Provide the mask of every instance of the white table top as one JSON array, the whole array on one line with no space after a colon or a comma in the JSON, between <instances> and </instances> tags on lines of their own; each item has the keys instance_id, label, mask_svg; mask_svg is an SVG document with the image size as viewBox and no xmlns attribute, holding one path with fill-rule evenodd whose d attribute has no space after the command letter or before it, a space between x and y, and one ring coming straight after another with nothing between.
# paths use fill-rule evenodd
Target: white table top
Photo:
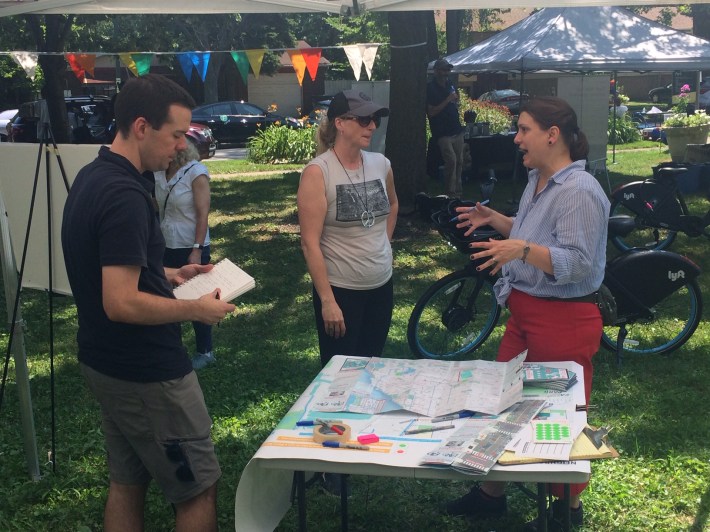
<instances>
[{"instance_id":1,"label":"white table top","mask_svg":"<svg viewBox=\"0 0 710 532\"><path fill-rule=\"evenodd\" d=\"M448 468L430 467L419 465L422 456L440 445L445 436L439 437L436 432L419 435L403 436L397 426L417 416L409 412L400 411L384 414L321 413L313 412L309 407L318 397L326 392L333 376L348 357L336 356L317 376L262 445L243 472L235 495L235 529L247 531L274 530L290 506L291 485L294 471L326 472L425 479L477 480L481 479L520 482L582 483L588 480L591 470L589 461L551 462L509 466L495 465L487 475L470 475ZM351 440L355 441L358 434L377 433L381 441L371 445L369 451L345 449L328 449L312 441L313 428L296 426L297 421L316 417L340 419L352 428ZM573 362L545 363L546 366L567 368L577 373L579 382L570 389L577 404L585 404L582 367ZM575 412L582 422L586 422L586 412ZM454 422L459 426L465 419Z\"/></svg>"}]
</instances>

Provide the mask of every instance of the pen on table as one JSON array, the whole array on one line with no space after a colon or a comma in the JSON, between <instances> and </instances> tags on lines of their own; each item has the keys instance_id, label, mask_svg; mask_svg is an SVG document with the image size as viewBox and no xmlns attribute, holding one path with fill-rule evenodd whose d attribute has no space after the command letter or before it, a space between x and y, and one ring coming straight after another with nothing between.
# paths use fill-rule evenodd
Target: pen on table
<instances>
[{"instance_id":1,"label":"pen on table","mask_svg":"<svg viewBox=\"0 0 710 532\"><path fill-rule=\"evenodd\" d=\"M344 431L339 427L331 423L333 422L320 419L316 419L316 422L326 427L329 431L337 433L339 435L343 435Z\"/></svg>"},{"instance_id":2,"label":"pen on table","mask_svg":"<svg viewBox=\"0 0 710 532\"><path fill-rule=\"evenodd\" d=\"M443 416L435 417L431 419L431 423L436 423L453 420L461 418L472 417L474 414L474 412L468 411L463 411L457 413Z\"/></svg>"},{"instance_id":3,"label":"pen on table","mask_svg":"<svg viewBox=\"0 0 710 532\"><path fill-rule=\"evenodd\" d=\"M477 209L475 205L467 210L458 214L451 219L450 222L453 222L459 219L457 218L462 214L468 213L473 211ZM483 206L488 204L490 200L487 199L479 203Z\"/></svg>"},{"instance_id":4,"label":"pen on table","mask_svg":"<svg viewBox=\"0 0 710 532\"><path fill-rule=\"evenodd\" d=\"M318 420L301 420L296 422L296 426L307 426L324 425L323 420L322 420L316 419ZM328 420L330 424L331 423L342 423L342 420Z\"/></svg>"},{"instance_id":5,"label":"pen on table","mask_svg":"<svg viewBox=\"0 0 710 532\"><path fill-rule=\"evenodd\" d=\"M596 408L596 405L590 405L592 404L588 405L576 405L576 411L588 411Z\"/></svg>"},{"instance_id":6,"label":"pen on table","mask_svg":"<svg viewBox=\"0 0 710 532\"><path fill-rule=\"evenodd\" d=\"M455 425L449 425L445 426L426 428L412 429L404 431L404 434L408 435L415 434L430 432L443 430L456 428Z\"/></svg>"},{"instance_id":7,"label":"pen on table","mask_svg":"<svg viewBox=\"0 0 710 532\"><path fill-rule=\"evenodd\" d=\"M325 441L321 443L324 447L339 448L345 448L359 450L369 451L371 447L364 445L354 444L342 442L334 441Z\"/></svg>"}]
</instances>

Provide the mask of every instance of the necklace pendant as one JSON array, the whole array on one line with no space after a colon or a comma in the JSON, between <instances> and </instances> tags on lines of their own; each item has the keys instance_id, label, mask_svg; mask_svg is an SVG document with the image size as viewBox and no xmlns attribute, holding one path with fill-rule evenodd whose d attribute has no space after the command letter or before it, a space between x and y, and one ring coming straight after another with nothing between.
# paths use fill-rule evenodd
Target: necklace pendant
<instances>
[{"instance_id":1,"label":"necklace pendant","mask_svg":"<svg viewBox=\"0 0 710 532\"><path fill-rule=\"evenodd\" d=\"M362 212L361 217L361 221L363 226L367 228L374 226L375 221L375 217L371 210L366 210Z\"/></svg>"}]
</instances>

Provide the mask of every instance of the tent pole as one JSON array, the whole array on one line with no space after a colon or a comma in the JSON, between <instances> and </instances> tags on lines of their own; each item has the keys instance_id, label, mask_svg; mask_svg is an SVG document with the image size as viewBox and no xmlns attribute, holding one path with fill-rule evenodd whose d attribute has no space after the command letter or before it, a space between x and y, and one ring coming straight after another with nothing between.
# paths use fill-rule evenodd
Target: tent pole
<instances>
[{"instance_id":1,"label":"tent pole","mask_svg":"<svg viewBox=\"0 0 710 532\"><path fill-rule=\"evenodd\" d=\"M15 375L19 406L26 463L30 477L34 481L39 481L41 478L31 397L23 331L23 318L18 304L14 322L10 324L12 343L11 350L15 363ZM1 260L8 316L8 320L12 321L14 308L13 304L19 296L17 292L18 276L15 259L13 254L7 215L2 215L0 219L0 242L2 255ZM6 214L6 208L2 196L0 196L0 211Z\"/></svg>"},{"instance_id":2,"label":"tent pole","mask_svg":"<svg viewBox=\"0 0 710 532\"><path fill-rule=\"evenodd\" d=\"M614 136L612 154L612 164L616 164L616 121L617 117L616 106L616 99L618 94L617 85L617 72L615 71L613 72L614 88L613 115L613 131L615 132Z\"/></svg>"}]
</instances>

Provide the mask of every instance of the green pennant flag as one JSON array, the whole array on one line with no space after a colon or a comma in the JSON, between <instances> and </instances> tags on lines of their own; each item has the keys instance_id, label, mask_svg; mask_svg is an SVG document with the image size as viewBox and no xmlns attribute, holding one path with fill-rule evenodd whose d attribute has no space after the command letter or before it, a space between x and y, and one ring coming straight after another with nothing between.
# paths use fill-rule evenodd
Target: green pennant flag
<instances>
[{"instance_id":1,"label":"green pennant flag","mask_svg":"<svg viewBox=\"0 0 710 532\"><path fill-rule=\"evenodd\" d=\"M247 56L245 52L240 52L232 51L231 55L234 60L243 80L244 84L247 85L248 74L249 70L249 62Z\"/></svg>"}]
</instances>

